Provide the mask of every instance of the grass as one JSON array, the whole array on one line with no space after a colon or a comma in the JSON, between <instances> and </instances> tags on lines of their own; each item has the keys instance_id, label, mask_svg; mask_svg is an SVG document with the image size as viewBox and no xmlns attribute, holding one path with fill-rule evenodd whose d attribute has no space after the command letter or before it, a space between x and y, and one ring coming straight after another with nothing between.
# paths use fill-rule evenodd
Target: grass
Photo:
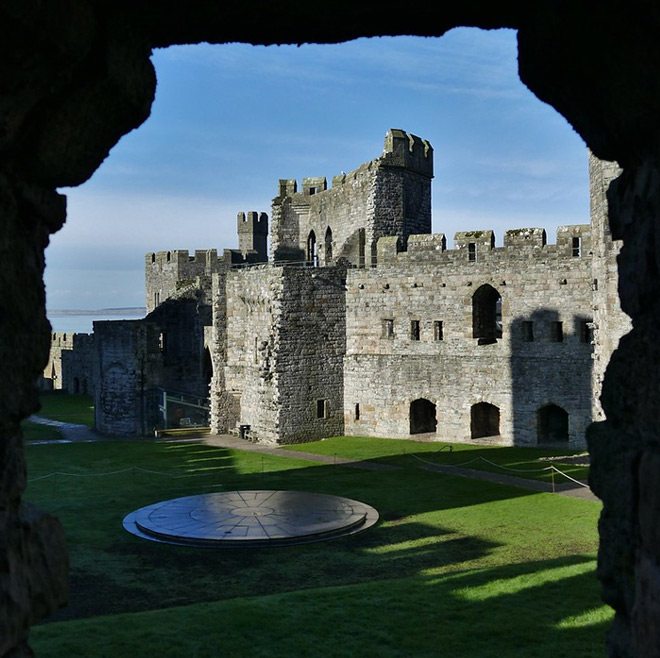
<instances>
[{"instance_id":1,"label":"grass","mask_svg":"<svg viewBox=\"0 0 660 658\"><path fill-rule=\"evenodd\" d=\"M90 396L69 394L63 391L50 391L41 393L40 397L41 409L35 414L45 418L64 422L87 425L89 427L93 427L94 423L94 415L93 398Z\"/></svg>"},{"instance_id":2,"label":"grass","mask_svg":"<svg viewBox=\"0 0 660 658\"><path fill-rule=\"evenodd\" d=\"M49 391L40 393L40 399L41 409L35 414L41 417L58 421L86 425L93 428L94 423L94 415L93 398L89 396L67 394L62 391ZM63 437L60 431L55 427L26 420L21 423L24 440L61 440Z\"/></svg>"},{"instance_id":3,"label":"grass","mask_svg":"<svg viewBox=\"0 0 660 658\"><path fill-rule=\"evenodd\" d=\"M488 658L498 656L601 656L611 611L600 602L595 570L599 504L425 471L406 463L392 471L372 471L310 462L289 458L215 448L201 444L136 441L27 446L30 475L27 497L61 518L70 548L72 587L69 606L32 631L31 643L37 654L56 658L73 655L177 658L195 656L432 656ZM178 496L241 488L313 490L358 499L376 507L382 518L376 527L352 537L302 546L265 550L220 550L171 546L140 540L122 530L122 516L143 505ZM371 448L356 441L362 459L393 459L391 443L374 441ZM299 448L317 449L316 443Z\"/></svg>"},{"instance_id":4,"label":"grass","mask_svg":"<svg viewBox=\"0 0 660 658\"><path fill-rule=\"evenodd\" d=\"M504 447L438 442L422 442L404 439L388 439L365 437L334 437L324 440L290 446L285 446L287 450L308 452L325 455L343 457L359 460L374 460L395 465L408 466L414 462L458 466L550 482L552 477L549 468L550 463L574 479L586 482L589 468L561 460L548 462L547 458L571 457L582 453L578 451L527 447ZM558 482L562 480L560 475L554 474Z\"/></svg>"},{"instance_id":5,"label":"grass","mask_svg":"<svg viewBox=\"0 0 660 658\"><path fill-rule=\"evenodd\" d=\"M61 440L63 437L57 428L29 421L22 421L21 426L24 440L37 440L41 441L46 440Z\"/></svg>"}]
</instances>

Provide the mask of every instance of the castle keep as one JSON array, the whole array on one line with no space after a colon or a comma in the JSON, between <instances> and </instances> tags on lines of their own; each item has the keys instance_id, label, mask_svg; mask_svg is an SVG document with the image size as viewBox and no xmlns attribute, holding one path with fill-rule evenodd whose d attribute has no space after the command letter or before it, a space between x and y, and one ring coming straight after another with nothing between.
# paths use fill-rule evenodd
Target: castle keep
<instances>
[{"instance_id":1,"label":"castle keep","mask_svg":"<svg viewBox=\"0 0 660 658\"><path fill-rule=\"evenodd\" d=\"M388 131L382 155L352 172L334 177L329 188L325 178L279 181L278 196L273 200L270 230L266 213L238 214L239 248L219 254L214 250L157 252L145 256L147 317L141 321L95 322L94 384L98 430L111 434L146 434L159 427L209 422L213 433L236 432L253 440L270 443L300 442L336 435L403 437L419 434L450 441L482 441L515 445L560 444L581 449L587 424L602 416L598 399L604 368L621 335L629 329L628 318L620 311L616 289L617 246L607 231L605 191L617 168L590 157L591 223L559 227L553 245L542 228L509 229L498 247L492 230L457 232L450 250L444 234L431 234L431 182L433 175L433 150L428 142L399 130Z\"/></svg>"}]
</instances>

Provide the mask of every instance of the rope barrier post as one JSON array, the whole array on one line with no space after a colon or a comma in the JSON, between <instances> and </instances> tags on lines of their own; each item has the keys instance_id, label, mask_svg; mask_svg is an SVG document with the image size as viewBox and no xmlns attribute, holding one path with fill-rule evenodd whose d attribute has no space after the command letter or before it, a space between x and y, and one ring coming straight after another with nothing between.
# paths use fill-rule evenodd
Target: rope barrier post
<instances>
[{"instance_id":1,"label":"rope barrier post","mask_svg":"<svg viewBox=\"0 0 660 658\"><path fill-rule=\"evenodd\" d=\"M553 466L551 469L551 479L552 489L552 493L556 493L555 484L555 470Z\"/></svg>"}]
</instances>

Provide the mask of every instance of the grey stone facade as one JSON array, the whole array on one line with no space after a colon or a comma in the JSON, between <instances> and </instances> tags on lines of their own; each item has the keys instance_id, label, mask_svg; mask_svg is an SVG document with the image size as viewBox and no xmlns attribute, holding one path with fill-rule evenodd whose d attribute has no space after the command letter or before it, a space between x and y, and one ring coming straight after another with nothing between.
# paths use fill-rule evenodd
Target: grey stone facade
<instances>
[{"instance_id":1,"label":"grey stone facade","mask_svg":"<svg viewBox=\"0 0 660 658\"><path fill-rule=\"evenodd\" d=\"M63 390L70 394L94 395L94 383L95 381L93 367L95 341L94 334L53 332L51 336L50 352L47 364L40 379L39 386L44 390Z\"/></svg>"},{"instance_id":2,"label":"grey stone facade","mask_svg":"<svg viewBox=\"0 0 660 658\"><path fill-rule=\"evenodd\" d=\"M147 316L143 321L95 323L97 426L103 433L144 434L170 421L158 400L164 389L210 400L209 422L212 432L235 432L264 443L294 443L340 434L393 437L426 434L432 439L518 445L557 444L582 449L587 425L602 414L598 400L605 362L630 323L619 307L616 292L616 244L606 230L605 190L615 170L590 157L592 209L590 224L560 226L552 245L541 227L507 230L500 248L491 230L459 231L450 250L444 234L430 234L433 150L427 142L397 129L387 132L382 155L351 173L335 176L329 189L324 178L304 178L299 192L296 180L282 179L273 203L269 251L266 242L269 221L265 213L239 213L237 221L239 248L217 255L217 250L157 252L146 255Z\"/></svg>"}]
</instances>

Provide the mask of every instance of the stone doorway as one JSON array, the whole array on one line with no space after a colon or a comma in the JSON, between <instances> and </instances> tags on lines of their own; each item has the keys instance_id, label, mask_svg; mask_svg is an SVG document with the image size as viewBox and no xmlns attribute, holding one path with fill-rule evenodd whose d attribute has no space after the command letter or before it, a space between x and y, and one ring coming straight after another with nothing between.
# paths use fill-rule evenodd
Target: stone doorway
<instances>
[{"instance_id":1,"label":"stone doorway","mask_svg":"<svg viewBox=\"0 0 660 658\"><path fill-rule=\"evenodd\" d=\"M431 433L436 431L437 424L436 411L436 405L427 399L420 398L411 402L410 407L410 434Z\"/></svg>"},{"instance_id":2,"label":"stone doorway","mask_svg":"<svg viewBox=\"0 0 660 658\"><path fill-rule=\"evenodd\" d=\"M481 402L472 406L471 411L471 438L474 439L485 437L496 436L500 435L500 411L498 407L486 402Z\"/></svg>"},{"instance_id":3,"label":"stone doorway","mask_svg":"<svg viewBox=\"0 0 660 658\"><path fill-rule=\"evenodd\" d=\"M568 442L569 438L568 427L568 413L562 408L554 404L550 404L538 410L538 444L547 443Z\"/></svg>"}]
</instances>

